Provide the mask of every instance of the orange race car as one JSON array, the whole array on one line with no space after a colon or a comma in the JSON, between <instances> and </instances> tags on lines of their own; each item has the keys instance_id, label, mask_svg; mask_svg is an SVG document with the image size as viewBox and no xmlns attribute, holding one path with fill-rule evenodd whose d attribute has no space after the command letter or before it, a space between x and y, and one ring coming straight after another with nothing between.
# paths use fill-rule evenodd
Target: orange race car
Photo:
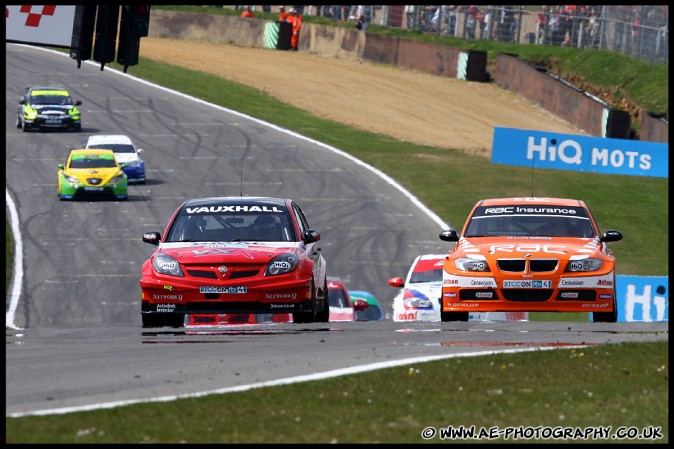
<instances>
[{"instance_id":1,"label":"orange race car","mask_svg":"<svg viewBox=\"0 0 674 449\"><path fill-rule=\"evenodd\" d=\"M502 198L481 200L473 207L460 236L454 228L440 232L440 240L457 243L444 260L441 305L441 321L467 321L469 312L488 311L573 312L592 312L593 322L616 322L618 313L615 286L615 259L607 243L621 240L623 236L618 230L608 230L602 235L596 222L584 201L568 199L527 197L523 198Z\"/></svg>"}]
</instances>

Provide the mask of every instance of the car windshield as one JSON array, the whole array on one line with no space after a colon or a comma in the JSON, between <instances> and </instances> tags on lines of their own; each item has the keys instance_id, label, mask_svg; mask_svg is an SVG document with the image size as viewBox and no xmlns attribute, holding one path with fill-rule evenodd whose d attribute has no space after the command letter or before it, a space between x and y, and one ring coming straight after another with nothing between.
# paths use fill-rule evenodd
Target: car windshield
<instances>
[{"instance_id":1,"label":"car windshield","mask_svg":"<svg viewBox=\"0 0 674 449\"><path fill-rule=\"evenodd\" d=\"M95 144L93 145L88 145L87 148L94 149L111 149L115 153L135 153L134 146L129 144Z\"/></svg>"},{"instance_id":2,"label":"car windshield","mask_svg":"<svg viewBox=\"0 0 674 449\"><path fill-rule=\"evenodd\" d=\"M371 304L364 310L360 311L354 311L354 317L356 321L374 321L382 319L382 310L375 305Z\"/></svg>"},{"instance_id":3,"label":"car windshield","mask_svg":"<svg viewBox=\"0 0 674 449\"><path fill-rule=\"evenodd\" d=\"M70 97L62 95L32 95L29 102L33 105L74 105Z\"/></svg>"},{"instance_id":4,"label":"car windshield","mask_svg":"<svg viewBox=\"0 0 674 449\"><path fill-rule=\"evenodd\" d=\"M345 292L341 289L330 288L328 290L329 306L332 307L346 308L349 307L348 301Z\"/></svg>"},{"instance_id":5,"label":"car windshield","mask_svg":"<svg viewBox=\"0 0 674 449\"><path fill-rule=\"evenodd\" d=\"M71 160L69 168L76 169L99 168L108 168L117 167L116 163L113 159L101 158L75 158Z\"/></svg>"},{"instance_id":6,"label":"car windshield","mask_svg":"<svg viewBox=\"0 0 674 449\"><path fill-rule=\"evenodd\" d=\"M593 228L588 217L579 217L544 215L511 215L507 216L473 216L465 232L465 237L515 236L538 236L559 237L590 238L594 236Z\"/></svg>"},{"instance_id":7,"label":"car windshield","mask_svg":"<svg viewBox=\"0 0 674 449\"><path fill-rule=\"evenodd\" d=\"M429 270L423 271L415 271L411 273L409 284L420 283L441 282L443 277L443 270L441 266L440 268L436 269Z\"/></svg>"},{"instance_id":8,"label":"car windshield","mask_svg":"<svg viewBox=\"0 0 674 449\"><path fill-rule=\"evenodd\" d=\"M183 208L172 224L165 240L167 242L202 242L257 241L282 242L290 242L296 240L290 217L286 209L276 212L233 212L228 209L236 209L238 206L214 206L199 208ZM222 210L222 212L211 212L209 210ZM209 212L201 212L203 208Z\"/></svg>"}]
</instances>

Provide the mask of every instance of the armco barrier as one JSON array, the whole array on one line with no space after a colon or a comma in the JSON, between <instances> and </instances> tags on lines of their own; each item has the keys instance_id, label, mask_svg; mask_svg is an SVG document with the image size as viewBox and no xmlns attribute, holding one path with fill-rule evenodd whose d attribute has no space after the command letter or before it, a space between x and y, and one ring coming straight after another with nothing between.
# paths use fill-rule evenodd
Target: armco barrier
<instances>
[{"instance_id":1,"label":"armco barrier","mask_svg":"<svg viewBox=\"0 0 674 449\"><path fill-rule=\"evenodd\" d=\"M489 81L486 52L476 51L463 51L447 45L424 43L350 29L304 22L300 31L299 50L328 57L355 60L361 59L442 76L481 82ZM499 54L497 58L494 80L499 86L519 94L591 135L623 139L631 138L630 116L627 112L611 108L600 99L587 93L565 81L547 73L545 69L532 66L513 55ZM174 11L153 10L149 36L154 37L203 41L218 44L232 44L261 48L265 47L264 37L267 20ZM668 142L668 122L642 112L640 140L658 142Z\"/></svg>"},{"instance_id":2,"label":"armco barrier","mask_svg":"<svg viewBox=\"0 0 674 449\"><path fill-rule=\"evenodd\" d=\"M588 94L582 90L559 78L551 75L543 68L532 65L513 55L503 53L497 55L496 68L494 79L499 86L519 94L589 134L596 136L626 139L630 138L630 126L628 113L610 108L607 103L598 98Z\"/></svg>"},{"instance_id":3,"label":"armco barrier","mask_svg":"<svg viewBox=\"0 0 674 449\"><path fill-rule=\"evenodd\" d=\"M398 37L389 37L365 32L366 38L365 46L363 51L362 58L369 61L382 64L397 65L400 40Z\"/></svg>"},{"instance_id":4,"label":"armco barrier","mask_svg":"<svg viewBox=\"0 0 674 449\"><path fill-rule=\"evenodd\" d=\"M456 78L459 56L461 50L455 47L445 46L439 46L436 44L419 42L399 39L397 59L397 65L402 68L420 71L440 76L447 77ZM370 40L368 37L368 42L366 48L369 47Z\"/></svg>"},{"instance_id":5,"label":"armco barrier","mask_svg":"<svg viewBox=\"0 0 674 449\"><path fill-rule=\"evenodd\" d=\"M646 141L668 143L668 121L660 114L642 111L641 114L641 122L640 140Z\"/></svg>"},{"instance_id":6,"label":"armco barrier","mask_svg":"<svg viewBox=\"0 0 674 449\"><path fill-rule=\"evenodd\" d=\"M463 52L463 59L459 58L463 51L446 45L424 43L359 31L355 28L351 29L308 23L304 22L300 31L299 50L324 56L355 60L361 59L383 64L387 64L438 75L483 82L489 79L486 67L487 61L486 52L474 51ZM262 48L268 48L268 42L265 46L265 30L269 36L268 20L256 19L243 19L233 16L223 16L173 11L156 10L152 12L152 25L149 32L150 37L168 38L205 41L216 44L231 43L238 45ZM280 44L282 31L280 29L279 38ZM399 57L402 51L404 57Z\"/></svg>"},{"instance_id":7,"label":"armco barrier","mask_svg":"<svg viewBox=\"0 0 674 449\"><path fill-rule=\"evenodd\" d=\"M394 64L399 67L445 77L456 78L469 81L484 82L490 80L486 69L487 61L487 53L480 51L467 51L451 46L420 42L403 39L393 39L383 36L381 40L391 40L393 45L397 44L397 49L392 47L393 52L397 51L397 59ZM367 60L367 53L374 41L375 35L368 35L365 58ZM378 43L379 49L387 49L386 45ZM381 56L379 59L388 59Z\"/></svg>"},{"instance_id":8,"label":"armco barrier","mask_svg":"<svg viewBox=\"0 0 674 449\"><path fill-rule=\"evenodd\" d=\"M235 17L176 11L153 10L149 30L149 37L166 38L201 41L216 44L229 44L233 43L237 45L264 48L264 33L265 25L268 21L245 19Z\"/></svg>"}]
</instances>

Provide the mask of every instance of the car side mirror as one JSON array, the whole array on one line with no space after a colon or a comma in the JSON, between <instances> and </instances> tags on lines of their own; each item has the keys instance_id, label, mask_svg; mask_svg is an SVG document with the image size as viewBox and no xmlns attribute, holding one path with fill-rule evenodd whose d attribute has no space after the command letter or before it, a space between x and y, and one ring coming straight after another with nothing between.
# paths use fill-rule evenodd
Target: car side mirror
<instances>
[{"instance_id":1,"label":"car side mirror","mask_svg":"<svg viewBox=\"0 0 674 449\"><path fill-rule=\"evenodd\" d=\"M309 243L313 243L318 241L321 239L320 234L316 231L312 229L308 229L304 234L304 236L303 241L308 244Z\"/></svg>"},{"instance_id":2,"label":"car side mirror","mask_svg":"<svg viewBox=\"0 0 674 449\"><path fill-rule=\"evenodd\" d=\"M63 163L61 163L56 166L60 169L64 169L65 164Z\"/></svg>"},{"instance_id":3,"label":"car side mirror","mask_svg":"<svg viewBox=\"0 0 674 449\"><path fill-rule=\"evenodd\" d=\"M80 106L82 103L82 101L78 100L73 103L77 106Z\"/></svg>"},{"instance_id":4,"label":"car side mirror","mask_svg":"<svg viewBox=\"0 0 674 449\"><path fill-rule=\"evenodd\" d=\"M19 104L24 105L26 104L25 101L26 100L22 98L19 100Z\"/></svg>"},{"instance_id":5,"label":"car side mirror","mask_svg":"<svg viewBox=\"0 0 674 449\"><path fill-rule=\"evenodd\" d=\"M356 311L362 311L366 310L369 306L368 302L366 300L362 299L356 299L353 303L353 309Z\"/></svg>"},{"instance_id":6,"label":"car side mirror","mask_svg":"<svg viewBox=\"0 0 674 449\"><path fill-rule=\"evenodd\" d=\"M400 277L394 277L389 279L388 284L393 287L399 288L403 287L404 283L403 279Z\"/></svg>"},{"instance_id":7,"label":"car side mirror","mask_svg":"<svg viewBox=\"0 0 674 449\"><path fill-rule=\"evenodd\" d=\"M140 148L138 148L137 151L138 154L140 154L144 152L144 149Z\"/></svg>"},{"instance_id":8,"label":"car side mirror","mask_svg":"<svg viewBox=\"0 0 674 449\"><path fill-rule=\"evenodd\" d=\"M621 232L616 230L607 230L604 234L600 239L600 241L605 242L612 242L622 240L623 236Z\"/></svg>"},{"instance_id":9,"label":"car side mirror","mask_svg":"<svg viewBox=\"0 0 674 449\"><path fill-rule=\"evenodd\" d=\"M458 234L457 234L456 230L452 229L448 229L443 231L439 234L440 241L441 240L451 242L458 242L459 238Z\"/></svg>"},{"instance_id":10,"label":"car side mirror","mask_svg":"<svg viewBox=\"0 0 674 449\"><path fill-rule=\"evenodd\" d=\"M161 234L158 232L152 231L154 232L148 232L143 235L143 242L148 243L155 245L159 245L159 243L161 240Z\"/></svg>"}]
</instances>

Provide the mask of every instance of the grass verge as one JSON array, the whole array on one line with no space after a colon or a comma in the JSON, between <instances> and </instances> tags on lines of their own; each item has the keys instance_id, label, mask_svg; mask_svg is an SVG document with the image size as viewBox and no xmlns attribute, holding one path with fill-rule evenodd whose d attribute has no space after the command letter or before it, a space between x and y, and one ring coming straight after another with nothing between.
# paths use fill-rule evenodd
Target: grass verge
<instances>
[{"instance_id":1,"label":"grass verge","mask_svg":"<svg viewBox=\"0 0 674 449\"><path fill-rule=\"evenodd\" d=\"M311 382L160 403L130 405L113 409L60 415L6 418L6 443L13 443L342 443L536 442L617 443L667 443L668 436L668 342L615 344L577 349L564 349L452 359L379 370L363 375L352 375ZM441 438L437 435L426 441L421 436L422 430L432 426L437 430L455 428L520 431L518 440L514 433L494 439ZM647 434L650 438L620 438L620 429L640 435ZM524 433L538 428L539 438L523 438ZM542 438L543 432L557 429L558 438ZM609 428L608 437L603 437L594 429ZM579 438L577 432L583 432L587 439Z\"/></svg>"}]
</instances>

